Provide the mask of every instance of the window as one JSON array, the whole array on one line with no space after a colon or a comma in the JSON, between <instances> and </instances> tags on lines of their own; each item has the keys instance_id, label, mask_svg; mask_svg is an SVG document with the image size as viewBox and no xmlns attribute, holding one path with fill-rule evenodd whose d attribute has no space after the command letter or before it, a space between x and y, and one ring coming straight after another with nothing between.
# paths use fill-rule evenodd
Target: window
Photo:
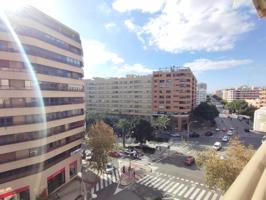
<instances>
[{"instance_id":1,"label":"window","mask_svg":"<svg viewBox=\"0 0 266 200\"><path fill-rule=\"evenodd\" d=\"M77 161L75 161L69 165L69 172L70 178L71 178L77 174Z\"/></svg>"}]
</instances>

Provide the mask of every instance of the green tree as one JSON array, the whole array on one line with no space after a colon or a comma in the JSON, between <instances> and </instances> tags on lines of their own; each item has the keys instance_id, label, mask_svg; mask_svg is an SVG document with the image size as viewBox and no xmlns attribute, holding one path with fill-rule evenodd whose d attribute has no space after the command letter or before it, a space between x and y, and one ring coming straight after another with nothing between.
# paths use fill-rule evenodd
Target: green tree
<instances>
[{"instance_id":1,"label":"green tree","mask_svg":"<svg viewBox=\"0 0 266 200\"><path fill-rule=\"evenodd\" d=\"M218 110L217 110L216 106L213 105L205 102L203 102L195 108L192 113L193 117L198 118L196 119L201 119L210 121L214 121L214 120L219 114Z\"/></svg>"},{"instance_id":2,"label":"green tree","mask_svg":"<svg viewBox=\"0 0 266 200\"><path fill-rule=\"evenodd\" d=\"M229 103L227 103L225 107L229 110L230 113L234 113L241 114L246 111L246 110L248 107L248 103L246 101L242 100L235 100Z\"/></svg>"},{"instance_id":3,"label":"green tree","mask_svg":"<svg viewBox=\"0 0 266 200\"><path fill-rule=\"evenodd\" d=\"M129 120L125 119L119 119L117 123L116 122L116 127L120 129L122 134L123 145L124 149L125 147L126 134L128 134L131 128L131 122L130 124Z\"/></svg>"},{"instance_id":4,"label":"green tree","mask_svg":"<svg viewBox=\"0 0 266 200\"><path fill-rule=\"evenodd\" d=\"M143 120L145 119L142 119L138 120L134 128L134 135L133 135L136 139L136 141L141 143L142 144L146 142L146 140L150 140L152 137L153 128L152 127L149 121Z\"/></svg>"},{"instance_id":5,"label":"green tree","mask_svg":"<svg viewBox=\"0 0 266 200\"><path fill-rule=\"evenodd\" d=\"M254 152L253 148L244 146L239 140L240 139L236 138L231 140L223 158L221 156L217 151L213 150L209 150L198 154L196 161L197 165L205 169L205 180L207 185L212 188L218 188L222 190L222 191L226 191L234 181L240 173L241 171L251 158L253 156Z\"/></svg>"},{"instance_id":6,"label":"green tree","mask_svg":"<svg viewBox=\"0 0 266 200\"><path fill-rule=\"evenodd\" d=\"M113 148L115 144L115 137L113 129L108 125L102 121L99 121L94 124L90 127L88 132L89 138L86 142L91 147L92 151L92 157L90 162L90 166L94 169L96 169L99 174L100 171L100 173L104 171L107 163L108 163L108 152L113 149Z\"/></svg>"},{"instance_id":7,"label":"green tree","mask_svg":"<svg viewBox=\"0 0 266 200\"><path fill-rule=\"evenodd\" d=\"M162 115L164 116L159 116L154 122L153 127L157 129L161 132L163 130L165 130L170 123L170 118L168 116Z\"/></svg>"}]
</instances>

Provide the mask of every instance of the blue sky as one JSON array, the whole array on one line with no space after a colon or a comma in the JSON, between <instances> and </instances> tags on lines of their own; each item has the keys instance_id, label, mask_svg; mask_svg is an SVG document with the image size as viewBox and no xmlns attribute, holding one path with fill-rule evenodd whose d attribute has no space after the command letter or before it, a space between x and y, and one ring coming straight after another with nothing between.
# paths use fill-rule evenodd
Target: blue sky
<instances>
[{"instance_id":1,"label":"blue sky","mask_svg":"<svg viewBox=\"0 0 266 200\"><path fill-rule=\"evenodd\" d=\"M106 1L100 0L52 0L40 1L36 0L31 3L36 7L74 29L80 33L84 50L85 78L99 77L123 76L127 74L148 74L161 67L168 67L174 65L191 67L199 82L206 82L210 91L223 88L244 85L254 85L261 86L266 85L266 21L258 18L250 0L226 0L220 1L206 0L202 1L196 0L110 0Z\"/></svg>"}]
</instances>

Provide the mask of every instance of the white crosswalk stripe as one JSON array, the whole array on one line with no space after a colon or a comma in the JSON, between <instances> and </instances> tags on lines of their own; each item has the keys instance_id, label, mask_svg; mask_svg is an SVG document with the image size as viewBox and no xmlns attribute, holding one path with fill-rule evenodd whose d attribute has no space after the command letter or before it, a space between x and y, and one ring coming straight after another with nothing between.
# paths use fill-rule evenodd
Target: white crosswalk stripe
<instances>
[{"instance_id":1,"label":"white crosswalk stripe","mask_svg":"<svg viewBox=\"0 0 266 200\"><path fill-rule=\"evenodd\" d=\"M192 192L195 188L196 187L192 187L185 193L184 197L187 198Z\"/></svg>"},{"instance_id":2,"label":"white crosswalk stripe","mask_svg":"<svg viewBox=\"0 0 266 200\"><path fill-rule=\"evenodd\" d=\"M178 191L184 187L184 184L182 184L172 193L175 194L178 192Z\"/></svg>"},{"instance_id":3,"label":"white crosswalk stripe","mask_svg":"<svg viewBox=\"0 0 266 200\"><path fill-rule=\"evenodd\" d=\"M154 185L154 188L156 188L162 184L165 180L163 178L162 180L158 182L158 183Z\"/></svg>"},{"instance_id":4,"label":"white crosswalk stripe","mask_svg":"<svg viewBox=\"0 0 266 200\"><path fill-rule=\"evenodd\" d=\"M214 194L211 200L216 200L218 195L215 193Z\"/></svg>"},{"instance_id":5,"label":"white crosswalk stripe","mask_svg":"<svg viewBox=\"0 0 266 200\"><path fill-rule=\"evenodd\" d=\"M204 200L209 200L210 195L211 197L212 192L210 190L205 197Z\"/></svg>"},{"instance_id":6,"label":"white crosswalk stripe","mask_svg":"<svg viewBox=\"0 0 266 200\"><path fill-rule=\"evenodd\" d=\"M143 178L138 180L137 183L141 183L140 184L147 179L148 179L152 176L148 175Z\"/></svg>"},{"instance_id":7,"label":"white crosswalk stripe","mask_svg":"<svg viewBox=\"0 0 266 200\"><path fill-rule=\"evenodd\" d=\"M151 183L150 187L155 186L155 184L156 184L162 180L161 178L157 178L157 180L152 183Z\"/></svg>"},{"instance_id":8,"label":"white crosswalk stripe","mask_svg":"<svg viewBox=\"0 0 266 200\"><path fill-rule=\"evenodd\" d=\"M182 196L188 188L186 185L178 194L178 196Z\"/></svg>"},{"instance_id":9,"label":"white crosswalk stripe","mask_svg":"<svg viewBox=\"0 0 266 200\"><path fill-rule=\"evenodd\" d=\"M204 190L202 190L200 194L197 196L196 200L201 200L202 196L204 195L206 191Z\"/></svg>"},{"instance_id":10,"label":"white crosswalk stripe","mask_svg":"<svg viewBox=\"0 0 266 200\"><path fill-rule=\"evenodd\" d=\"M172 187L174 183L172 182L169 184L167 184L169 185L164 188L163 187L163 191L167 191L170 187Z\"/></svg>"},{"instance_id":11,"label":"white crosswalk stripe","mask_svg":"<svg viewBox=\"0 0 266 200\"><path fill-rule=\"evenodd\" d=\"M200 190L200 188L197 188L192 194L189 199L192 200L194 200L195 196L197 195Z\"/></svg>"},{"instance_id":12,"label":"white crosswalk stripe","mask_svg":"<svg viewBox=\"0 0 266 200\"><path fill-rule=\"evenodd\" d=\"M167 192L171 193L180 183L175 183L172 188L170 188Z\"/></svg>"},{"instance_id":13,"label":"white crosswalk stripe","mask_svg":"<svg viewBox=\"0 0 266 200\"><path fill-rule=\"evenodd\" d=\"M153 182L153 181L157 179L158 178L154 177L152 178L147 182L143 184L143 185L147 186Z\"/></svg>"},{"instance_id":14,"label":"white crosswalk stripe","mask_svg":"<svg viewBox=\"0 0 266 200\"><path fill-rule=\"evenodd\" d=\"M168 182L169 184L170 180L169 180L165 182L157 188L159 189L159 190L163 188L164 188L165 184L166 186Z\"/></svg>"}]
</instances>

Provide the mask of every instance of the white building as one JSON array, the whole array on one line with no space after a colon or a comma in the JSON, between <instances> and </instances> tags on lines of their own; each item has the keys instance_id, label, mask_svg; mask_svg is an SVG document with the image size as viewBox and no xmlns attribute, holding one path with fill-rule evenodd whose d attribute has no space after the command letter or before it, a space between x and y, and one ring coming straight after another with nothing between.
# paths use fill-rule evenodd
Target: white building
<instances>
[{"instance_id":1,"label":"white building","mask_svg":"<svg viewBox=\"0 0 266 200\"><path fill-rule=\"evenodd\" d=\"M202 102L206 102L207 92L207 84L205 83L198 83L197 86L197 90L196 101L196 105L198 105Z\"/></svg>"},{"instance_id":2,"label":"white building","mask_svg":"<svg viewBox=\"0 0 266 200\"><path fill-rule=\"evenodd\" d=\"M253 128L255 131L264 132L266 133L266 107L263 107L259 108L259 109L255 111L254 116L254 123Z\"/></svg>"}]
</instances>

